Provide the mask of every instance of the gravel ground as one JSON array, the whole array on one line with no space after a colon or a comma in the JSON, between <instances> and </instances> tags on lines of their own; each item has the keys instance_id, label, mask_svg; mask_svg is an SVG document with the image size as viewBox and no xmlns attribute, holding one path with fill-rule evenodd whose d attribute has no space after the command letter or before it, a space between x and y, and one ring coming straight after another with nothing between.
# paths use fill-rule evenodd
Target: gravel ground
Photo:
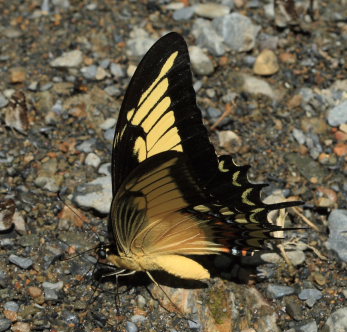
<instances>
[{"instance_id":1,"label":"gravel ground","mask_svg":"<svg viewBox=\"0 0 347 332\"><path fill-rule=\"evenodd\" d=\"M275 7L271 1L226 0L205 4L192 0L171 1L52 0L10 1L0 0L0 146L0 245L0 331L221 331L265 332L282 331L347 331L347 276L346 272L347 252L347 181L345 176L347 172L347 0L324 0L286 2L278 1ZM263 193L271 202L282 196L304 200L306 205L288 211L287 225L307 228L288 233L280 248L245 259L223 256L203 260L215 277L206 283L180 281L162 274L154 275L163 288L153 285L144 274L121 278L117 288L114 278L100 279L101 271L95 272L95 246L107 238L107 214L111 197L110 162L114 128L124 92L138 62L154 41L169 31L176 31L182 34L190 47L195 88L206 125L211 129L211 139L220 153L232 153L237 163L253 165L249 173L251 180L270 184ZM183 314L177 314L173 303ZM163 293L164 289L172 303Z\"/></svg>"}]
</instances>

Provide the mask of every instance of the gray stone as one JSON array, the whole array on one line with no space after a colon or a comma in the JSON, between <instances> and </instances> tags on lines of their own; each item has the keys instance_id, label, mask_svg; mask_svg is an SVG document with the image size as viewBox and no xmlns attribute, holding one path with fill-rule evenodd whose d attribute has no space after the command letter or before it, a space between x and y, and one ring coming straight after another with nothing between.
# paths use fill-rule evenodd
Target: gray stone
<instances>
[{"instance_id":1,"label":"gray stone","mask_svg":"<svg viewBox=\"0 0 347 332\"><path fill-rule=\"evenodd\" d=\"M8 331L11 326L11 321L7 319L0 319L0 332L3 332Z\"/></svg>"},{"instance_id":2,"label":"gray stone","mask_svg":"<svg viewBox=\"0 0 347 332\"><path fill-rule=\"evenodd\" d=\"M141 57L148 51L150 47L154 44L156 40L148 36L148 34L145 30L137 28L132 31L130 35L131 39L128 40L127 45L127 52L128 56Z\"/></svg>"},{"instance_id":3,"label":"gray stone","mask_svg":"<svg viewBox=\"0 0 347 332\"><path fill-rule=\"evenodd\" d=\"M227 15L230 11L230 8L227 6L215 3L209 2L207 3L203 3L195 5L195 13L199 16L206 18L212 19L223 16Z\"/></svg>"},{"instance_id":4,"label":"gray stone","mask_svg":"<svg viewBox=\"0 0 347 332\"><path fill-rule=\"evenodd\" d=\"M81 68L81 72L85 78L91 80L95 80L97 75L98 67L95 65L92 65L88 66Z\"/></svg>"},{"instance_id":5,"label":"gray stone","mask_svg":"<svg viewBox=\"0 0 347 332\"><path fill-rule=\"evenodd\" d=\"M14 312L18 312L19 308L19 306L17 302L11 301L6 302L3 306L3 307L5 310L9 310Z\"/></svg>"},{"instance_id":6,"label":"gray stone","mask_svg":"<svg viewBox=\"0 0 347 332\"><path fill-rule=\"evenodd\" d=\"M66 67L70 68L73 67L77 67L82 63L83 59L83 55L81 51L79 50L73 50L75 51L66 52L62 54L63 55L55 59L50 62L50 66L55 67Z\"/></svg>"},{"instance_id":7,"label":"gray stone","mask_svg":"<svg viewBox=\"0 0 347 332\"><path fill-rule=\"evenodd\" d=\"M131 317L131 321L136 324L139 323L140 323L146 320L147 318L145 316L141 315L134 315Z\"/></svg>"},{"instance_id":8,"label":"gray stone","mask_svg":"<svg viewBox=\"0 0 347 332\"><path fill-rule=\"evenodd\" d=\"M7 106L8 102L9 102L5 96L1 93L0 94L0 108L2 108L6 106Z\"/></svg>"},{"instance_id":9,"label":"gray stone","mask_svg":"<svg viewBox=\"0 0 347 332\"><path fill-rule=\"evenodd\" d=\"M111 63L110 68L111 73L116 79L122 78L126 76L125 72L121 66L120 64L116 63Z\"/></svg>"},{"instance_id":10,"label":"gray stone","mask_svg":"<svg viewBox=\"0 0 347 332\"><path fill-rule=\"evenodd\" d=\"M190 61L191 59L192 68L195 73L199 75L209 75L213 73L214 69L213 63L212 62L208 56L204 53L202 49L196 46L191 46L190 48L189 46Z\"/></svg>"},{"instance_id":11,"label":"gray stone","mask_svg":"<svg viewBox=\"0 0 347 332\"><path fill-rule=\"evenodd\" d=\"M133 322L127 321L126 324L126 331L129 332L138 332L138 328L137 327Z\"/></svg>"},{"instance_id":12,"label":"gray stone","mask_svg":"<svg viewBox=\"0 0 347 332\"><path fill-rule=\"evenodd\" d=\"M342 261L347 262L347 243L346 239L347 227L347 210L337 209L331 212L328 219L329 227L329 238L327 242L328 248L334 251Z\"/></svg>"},{"instance_id":13,"label":"gray stone","mask_svg":"<svg viewBox=\"0 0 347 332\"><path fill-rule=\"evenodd\" d=\"M93 151L95 147L96 141L96 140L94 137L83 142L76 147L76 149L82 152L88 153Z\"/></svg>"},{"instance_id":14,"label":"gray stone","mask_svg":"<svg viewBox=\"0 0 347 332\"><path fill-rule=\"evenodd\" d=\"M322 296L322 292L314 288L309 288L311 289L304 289L299 293L298 297L302 300L306 300L311 298L317 300L319 300Z\"/></svg>"},{"instance_id":15,"label":"gray stone","mask_svg":"<svg viewBox=\"0 0 347 332\"><path fill-rule=\"evenodd\" d=\"M308 323L299 327L297 330L297 331L302 332L316 332L318 331L318 327L316 321L312 321Z\"/></svg>"},{"instance_id":16,"label":"gray stone","mask_svg":"<svg viewBox=\"0 0 347 332\"><path fill-rule=\"evenodd\" d=\"M304 144L306 140L306 136L305 135L301 130L294 128L293 133L292 133L294 138L295 138L298 143L302 145L303 144Z\"/></svg>"},{"instance_id":17,"label":"gray stone","mask_svg":"<svg viewBox=\"0 0 347 332\"><path fill-rule=\"evenodd\" d=\"M334 126L339 126L339 125L347 123L347 100L346 100L341 103L330 110L327 117L329 125Z\"/></svg>"},{"instance_id":18,"label":"gray stone","mask_svg":"<svg viewBox=\"0 0 347 332\"><path fill-rule=\"evenodd\" d=\"M31 267L33 265L33 261L29 258L26 258L22 257L12 254L9 257L9 261L14 264L18 266L23 269L27 269Z\"/></svg>"},{"instance_id":19,"label":"gray stone","mask_svg":"<svg viewBox=\"0 0 347 332\"><path fill-rule=\"evenodd\" d=\"M107 118L99 127L104 130L107 130L111 128L115 128L114 127L116 123L117 122L115 118Z\"/></svg>"},{"instance_id":20,"label":"gray stone","mask_svg":"<svg viewBox=\"0 0 347 332\"><path fill-rule=\"evenodd\" d=\"M280 298L289 295L294 294L295 291L294 288L287 286L277 285L273 285L269 284L266 291L268 296L273 299L278 298Z\"/></svg>"},{"instance_id":21,"label":"gray stone","mask_svg":"<svg viewBox=\"0 0 347 332\"><path fill-rule=\"evenodd\" d=\"M235 51L240 52L249 51L254 47L257 34L261 30L260 26L254 25L251 20L247 17L243 15L237 13L233 13L228 15L214 19L212 25L217 32L223 39L225 44Z\"/></svg>"},{"instance_id":22,"label":"gray stone","mask_svg":"<svg viewBox=\"0 0 347 332\"><path fill-rule=\"evenodd\" d=\"M89 166L91 166L95 168L98 168L101 162L99 156L92 152L88 154L85 160L85 164Z\"/></svg>"},{"instance_id":23,"label":"gray stone","mask_svg":"<svg viewBox=\"0 0 347 332\"><path fill-rule=\"evenodd\" d=\"M183 20L187 20L191 18L194 14L194 7L190 6L192 7L186 7L176 10L173 14L173 16L174 20L179 21Z\"/></svg>"},{"instance_id":24,"label":"gray stone","mask_svg":"<svg viewBox=\"0 0 347 332\"><path fill-rule=\"evenodd\" d=\"M347 307L343 307L333 312L327 320L323 330L321 331L328 332L346 332L347 330Z\"/></svg>"},{"instance_id":25,"label":"gray stone","mask_svg":"<svg viewBox=\"0 0 347 332\"><path fill-rule=\"evenodd\" d=\"M200 47L207 48L213 55L217 56L221 56L225 54L226 50L223 44L223 37L219 36L212 26L211 22L207 20L203 19L197 19L194 23L192 32L196 39L197 43Z\"/></svg>"},{"instance_id":26,"label":"gray stone","mask_svg":"<svg viewBox=\"0 0 347 332\"><path fill-rule=\"evenodd\" d=\"M107 92L110 96L117 97L121 95L121 91L120 90L117 86L113 85L112 85L105 87L106 94Z\"/></svg>"},{"instance_id":27,"label":"gray stone","mask_svg":"<svg viewBox=\"0 0 347 332\"><path fill-rule=\"evenodd\" d=\"M86 208L92 208L103 214L109 214L110 206L112 198L111 177L109 176L104 176L96 179L90 182L77 187L76 192L74 195L74 201L79 207Z\"/></svg>"}]
</instances>

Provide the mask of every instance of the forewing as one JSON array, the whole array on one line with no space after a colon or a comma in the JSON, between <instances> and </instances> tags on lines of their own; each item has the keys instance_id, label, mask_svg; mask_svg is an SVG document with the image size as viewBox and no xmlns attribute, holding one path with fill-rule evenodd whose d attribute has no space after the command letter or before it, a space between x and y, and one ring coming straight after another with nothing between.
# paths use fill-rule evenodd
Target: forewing
<instances>
[{"instance_id":1,"label":"forewing","mask_svg":"<svg viewBox=\"0 0 347 332\"><path fill-rule=\"evenodd\" d=\"M191 162L198 176L204 178L209 168L217 166L217 160L213 147L209 141L206 130L202 123L201 113L196 104L196 99L192 84L189 56L186 43L182 37L176 33L169 33L154 44L139 64L126 92L122 105L117 123L116 132L113 145L112 162L112 172L113 194L115 195L121 184L129 174L133 170L142 162L154 155L167 151L180 151L191 157Z\"/></svg>"}]
</instances>

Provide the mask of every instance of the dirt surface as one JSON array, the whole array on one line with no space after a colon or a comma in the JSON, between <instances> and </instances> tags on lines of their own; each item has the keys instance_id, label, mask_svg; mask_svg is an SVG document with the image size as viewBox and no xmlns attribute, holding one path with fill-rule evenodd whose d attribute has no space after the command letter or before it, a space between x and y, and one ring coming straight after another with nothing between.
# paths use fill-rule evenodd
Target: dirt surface
<instances>
[{"instance_id":1,"label":"dirt surface","mask_svg":"<svg viewBox=\"0 0 347 332\"><path fill-rule=\"evenodd\" d=\"M298 11L297 19L277 27L273 17L269 17L260 1L224 1L235 4L232 11L248 17L261 28L253 48L241 52L230 50L219 56L205 50L214 69L207 75L193 72L198 104L202 110L205 123L210 129L217 122L216 129L209 131L219 153L233 153L238 164L251 164L249 176L253 181L270 183L263 195L273 197L274 189L280 189L283 195L305 201L305 205L288 213L288 226L308 228L287 233L283 245L289 257L285 260L277 248L277 255L242 259L231 257L205 259L215 277L206 283L189 283L161 275L155 276L172 301L184 314L179 314L165 295L142 274L122 279L116 290L114 277L100 283L95 280L95 249L69 260L64 259L94 247L107 238L106 214L81 207L75 200L77 188L101 176L99 166L110 163L112 132L129 79L140 58L130 46L134 39L157 39L168 31L181 32L189 46L196 45L203 49L192 31L196 20L201 19L197 13L183 21L172 17L183 6L199 5L193 1L182 1L175 7L168 1L9 1L0 0L0 146L1 208L9 214L14 226L0 230L0 330L31 331L251 331L297 331L311 323L312 331L329 329L325 322L335 311L346 306L347 278L345 261L325 246L329 236L328 215L335 209L346 209L347 135L346 126L329 124L328 115L332 108L347 99L346 68L347 18L345 1L318 1L313 14ZM263 76L254 73L253 63L268 44L260 37L269 36L279 67L275 73ZM260 78L262 87L269 86L273 97L246 89L244 82L250 77ZM58 67L52 62L64 53L80 50L69 60L77 63ZM272 296L271 285L289 286L288 294ZM11 104L11 94L22 97L24 93L27 107ZM219 144L221 132L228 135L232 132L235 136L224 144ZM83 217L78 217L56 196L59 190L64 201ZM301 292L308 289L318 291L305 297ZM305 217L315 225L316 229L304 223ZM89 148L80 147L86 141ZM219 121L226 110L226 117ZM16 256L25 260L18 262Z\"/></svg>"}]
</instances>

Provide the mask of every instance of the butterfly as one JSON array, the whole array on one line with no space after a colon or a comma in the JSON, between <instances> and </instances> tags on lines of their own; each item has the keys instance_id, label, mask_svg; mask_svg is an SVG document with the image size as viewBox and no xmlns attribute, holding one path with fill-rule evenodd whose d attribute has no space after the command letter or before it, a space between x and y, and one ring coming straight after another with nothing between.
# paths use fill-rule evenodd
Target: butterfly
<instances>
[{"instance_id":1,"label":"butterfly","mask_svg":"<svg viewBox=\"0 0 347 332\"><path fill-rule=\"evenodd\" d=\"M126 271L144 271L163 270L175 276L187 279L202 280L210 277L210 272L190 256L229 253L237 255L246 255L263 247L265 241L273 237L271 233L281 229L267 221L269 211L297 205L301 202L285 202L267 205L260 199L260 192L264 185L250 183L247 178L248 166L237 166L229 155L217 156L214 148L209 139L207 130L203 125L201 112L197 106L195 92L193 88L188 49L184 40L178 33L172 32L161 38L151 47L138 66L129 84L119 113L112 150L112 187L113 197L109 218L109 225L113 244L108 248L107 259L109 263Z\"/></svg>"}]
</instances>

